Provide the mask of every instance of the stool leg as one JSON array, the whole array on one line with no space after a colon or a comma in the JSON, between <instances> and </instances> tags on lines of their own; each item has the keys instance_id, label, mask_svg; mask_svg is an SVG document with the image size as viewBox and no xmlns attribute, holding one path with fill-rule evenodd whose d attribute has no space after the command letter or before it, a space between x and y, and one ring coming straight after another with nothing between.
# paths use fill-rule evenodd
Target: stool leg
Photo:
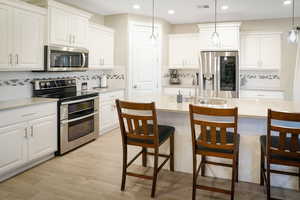
<instances>
[{"instance_id":1,"label":"stool leg","mask_svg":"<svg viewBox=\"0 0 300 200\"><path fill-rule=\"evenodd\" d=\"M174 135L173 133L170 137L170 171L174 171Z\"/></svg>"},{"instance_id":2,"label":"stool leg","mask_svg":"<svg viewBox=\"0 0 300 200\"><path fill-rule=\"evenodd\" d=\"M197 160L195 152L193 152L193 186L192 190L193 188L192 195L192 200L195 200L196 196L196 190L197 176L196 172L197 174Z\"/></svg>"},{"instance_id":3,"label":"stool leg","mask_svg":"<svg viewBox=\"0 0 300 200\"><path fill-rule=\"evenodd\" d=\"M262 185L263 187L264 183L264 178L263 174L265 173L265 168L264 164L265 166L264 159L265 157L262 146L261 148L261 152L260 165L260 185Z\"/></svg>"},{"instance_id":4,"label":"stool leg","mask_svg":"<svg viewBox=\"0 0 300 200\"><path fill-rule=\"evenodd\" d=\"M124 191L125 187L126 180L127 164L127 146L128 145L124 144L123 149L123 159L122 174L122 180L121 187L121 191Z\"/></svg>"},{"instance_id":5,"label":"stool leg","mask_svg":"<svg viewBox=\"0 0 300 200\"><path fill-rule=\"evenodd\" d=\"M239 149L237 149L236 165L236 181L238 184L239 174ZM239 148L238 146L237 148Z\"/></svg>"},{"instance_id":6,"label":"stool leg","mask_svg":"<svg viewBox=\"0 0 300 200\"><path fill-rule=\"evenodd\" d=\"M205 164L203 164L201 168L201 176L203 176L204 178L205 174ZM206 156L202 155L201 158L201 163L205 163L206 159Z\"/></svg>"},{"instance_id":7,"label":"stool leg","mask_svg":"<svg viewBox=\"0 0 300 200\"><path fill-rule=\"evenodd\" d=\"M237 170L236 167L236 161L237 157L236 159L237 152L233 159L232 166L232 178L231 183L232 181L231 186L231 200L234 200L235 186L236 170Z\"/></svg>"},{"instance_id":8,"label":"stool leg","mask_svg":"<svg viewBox=\"0 0 300 200\"><path fill-rule=\"evenodd\" d=\"M142 159L142 163L143 167L147 167L147 148L143 147L142 150L143 148Z\"/></svg>"},{"instance_id":9,"label":"stool leg","mask_svg":"<svg viewBox=\"0 0 300 200\"><path fill-rule=\"evenodd\" d=\"M271 182L270 175L270 163L269 158L267 158L267 184L266 182L267 186L267 200L270 200L271 198L271 190L270 186ZM268 155L266 156L268 157Z\"/></svg>"},{"instance_id":10,"label":"stool leg","mask_svg":"<svg viewBox=\"0 0 300 200\"><path fill-rule=\"evenodd\" d=\"M155 197L156 185L157 180L158 162L158 157L159 151L158 153L158 148L155 148L154 157L154 166L153 179L152 188L151 197L153 198Z\"/></svg>"}]
</instances>

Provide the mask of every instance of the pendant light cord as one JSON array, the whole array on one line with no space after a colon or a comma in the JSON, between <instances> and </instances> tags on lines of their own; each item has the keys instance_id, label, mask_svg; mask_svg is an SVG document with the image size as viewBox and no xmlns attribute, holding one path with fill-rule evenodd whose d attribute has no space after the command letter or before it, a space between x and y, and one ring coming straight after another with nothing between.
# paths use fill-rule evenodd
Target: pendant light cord
<instances>
[{"instance_id":1,"label":"pendant light cord","mask_svg":"<svg viewBox=\"0 0 300 200\"><path fill-rule=\"evenodd\" d=\"M154 36L154 19L155 21L154 17L155 13L154 14L155 10L154 12L155 3L154 5L154 0L152 2L152 36Z\"/></svg>"},{"instance_id":2,"label":"pendant light cord","mask_svg":"<svg viewBox=\"0 0 300 200\"><path fill-rule=\"evenodd\" d=\"M215 0L215 31L216 33L216 28L217 24L216 26L217 20L217 0Z\"/></svg>"},{"instance_id":3,"label":"pendant light cord","mask_svg":"<svg viewBox=\"0 0 300 200\"><path fill-rule=\"evenodd\" d=\"M294 24L295 12L295 0L293 0L292 13L292 28L294 28Z\"/></svg>"}]
</instances>

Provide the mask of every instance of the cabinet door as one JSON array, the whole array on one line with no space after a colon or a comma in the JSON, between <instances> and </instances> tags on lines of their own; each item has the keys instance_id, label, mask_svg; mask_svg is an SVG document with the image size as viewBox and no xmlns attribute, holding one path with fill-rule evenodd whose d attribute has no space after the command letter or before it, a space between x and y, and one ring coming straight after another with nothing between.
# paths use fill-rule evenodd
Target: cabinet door
<instances>
[{"instance_id":1,"label":"cabinet door","mask_svg":"<svg viewBox=\"0 0 300 200\"><path fill-rule=\"evenodd\" d=\"M218 32L220 36L220 48L223 49L231 49L235 50L239 49L239 30L235 30L231 28L220 28L218 31Z\"/></svg>"},{"instance_id":2,"label":"cabinet door","mask_svg":"<svg viewBox=\"0 0 300 200\"><path fill-rule=\"evenodd\" d=\"M183 37L177 36L172 36L170 37L169 46L169 65L172 67L182 67L183 65L185 52L184 51L183 46L185 46L184 39Z\"/></svg>"},{"instance_id":3,"label":"cabinet door","mask_svg":"<svg viewBox=\"0 0 300 200\"><path fill-rule=\"evenodd\" d=\"M55 8L49 8L50 16L49 14L50 20L50 44L66 45L70 45L71 43L71 37L69 33L69 14L66 12L62 10Z\"/></svg>"},{"instance_id":4,"label":"cabinet door","mask_svg":"<svg viewBox=\"0 0 300 200\"><path fill-rule=\"evenodd\" d=\"M0 4L0 45L0 70L8 69L12 67L12 61L13 63L12 56L12 40L13 42L12 35L12 8Z\"/></svg>"},{"instance_id":5,"label":"cabinet door","mask_svg":"<svg viewBox=\"0 0 300 200\"><path fill-rule=\"evenodd\" d=\"M216 47L212 44L211 37L213 33L213 29L205 29L207 30L203 29L205 30L200 30L200 36L199 34L200 40L199 38L200 42L199 40L200 49L206 50L209 49L216 49L220 47Z\"/></svg>"},{"instance_id":6,"label":"cabinet door","mask_svg":"<svg viewBox=\"0 0 300 200\"><path fill-rule=\"evenodd\" d=\"M199 36L197 35L190 35L186 36L184 44L186 45L183 47L185 52L184 61L184 67L189 68L198 68L199 66L198 61L200 53L199 44Z\"/></svg>"},{"instance_id":7,"label":"cabinet door","mask_svg":"<svg viewBox=\"0 0 300 200\"><path fill-rule=\"evenodd\" d=\"M256 36L242 36L241 41L241 68L256 68L259 66L260 54L260 38Z\"/></svg>"},{"instance_id":8,"label":"cabinet door","mask_svg":"<svg viewBox=\"0 0 300 200\"><path fill-rule=\"evenodd\" d=\"M87 48L87 43L88 25L88 19L80 16L74 15L70 15L69 20L69 28L72 39L72 46L79 47Z\"/></svg>"},{"instance_id":9,"label":"cabinet door","mask_svg":"<svg viewBox=\"0 0 300 200\"><path fill-rule=\"evenodd\" d=\"M43 67L43 56L44 34L44 20L45 20L44 16L30 12L18 9L14 9L14 31L15 39L14 50L15 48L14 55L16 71L17 69L25 70L42 69Z\"/></svg>"},{"instance_id":10,"label":"cabinet door","mask_svg":"<svg viewBox=\"0 0 300 200\"><path fill-rule=\"evenodd\" d=\"M89 27L88 41L89 51L89 67L93 68L95 69L100 68L101 61L100 60L100 48L101 44L100 40L101 34L97 28L93 27Z\"/></svg>"},{"instance_id":11,"label":"cabinet door","mask_svg":"<svg viewBox=\"0 0 300 200\"><path fill-rule=\"evenodd\" d=\"M261 37L260 44L260 65L262 68L275 69L279 69L281 65L281 39L280 35L268 35L270 36L265 36Z\"/></svg>"},{"instance_id":12,"label":"cabinet door","mask_svg":"<svg viewBox=\"0 0 300 200\"><path fill-rule=\"evenodd\" d=\"M101 37L102 45L103 45L101 49L102 49L103 58L103 62L104 68L112 68L114 63L114 34L109 32L102 31Z\"/></svg>"},{"instance_id":13,"label":"cabinet door","mask_svg":"<svg viewBox=\"0 0 300 200\"><path fill-rule=\"evenodd\" d=\"M52 116L46 117L36 120L30 122L30 128L29 151L29 159L32 160L42 157L55 152L56 150L57 152L57 121L56 114Z\"/></svg>"},{"instance_id":14,"label":"cabinet door","mask_svg":"<svg viewBox=\"0 0 300 200\"><path fill-rule=\"evenodd\" d=\"M17 125L16 125L5 127L0 128L0 149L1 147L0 154L0 174L4 174L3 173L11 170L20 166L24 163L26 162L27 149L26 130L26 124L19 124Z\"/></svg>"},{"instance_id":15,"label":"cabinet door","mask_svg":"<svg viewBox=\"0 0 300 200\"><path fill-rule=\"evenodd\" d=\"M103 130L105 130L115 125L115 118L114 109L113 105L114 105L112 101L108 101L110 102L105 102L101 105L100 106L100 131L102 134Z\"/></svg>"}]
</instances>

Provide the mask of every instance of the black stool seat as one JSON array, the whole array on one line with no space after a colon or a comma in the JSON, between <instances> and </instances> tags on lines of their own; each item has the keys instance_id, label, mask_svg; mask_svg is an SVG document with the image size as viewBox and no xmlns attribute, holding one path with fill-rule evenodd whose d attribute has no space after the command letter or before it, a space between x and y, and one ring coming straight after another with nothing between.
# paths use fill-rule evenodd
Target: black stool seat
<instances>
[{"instance_id":1,"label":"black stool seat","mask_svg":"<svg viewBox=\"0 0 300 200\"><path fill-rule=\"evenodd\" d=\"M291 161L300 162L300 158L293 157L283 156L276 154L271 154L271 158L273 159L285 161ZM275 148L279 148L280 140L279 136L271 136L271 147ZM262 150L266 153L266 146L267 136L263 135L265 136L260 136L260 141L262 146ZM290 150L290 146L287 144L290 144L291 138L288 138L287 136L286 140L285 144L286 144L285 150ZM298 146L298 150L300 153L300 146ZM300 139L298 139L298 144L300 144Z\"/></svg>"},{"instance_id":2,"label":"black stool seat","mask_svg":"<svg viewBox=\"0 0 300 200\"><path fill-rule=\"evenodd\" d=\"M159 140L159 144L160 144L167 140L170 136L174 134L175 130L175 128L171 126L163 125L158 125ZM133 138L128 137L128 142L146 143L147 144L154 144L154 140L149 139ZM152 124L148 124L148 132L149 136L153 135L153 126Z\"/></svg>"},{"instance_id":3,"label":"black stool seat","mask_svg":"<svg viewBox=\"0 0 300 200\"><path fill-rule=\"evenodd\" d=\"M221 149L209 148L205 146L203 146L199 144L197 144L197 150L211 152L222 153L233 154L233 150ZM234 140L234 133L230 132L226 132L226 139L228 144L233 144ZM216 131L216 139L217 143L221 143L221 135L220 131ZM208 130L206 134L207 136L207 142L210 142L211 138L210 131ZM237 140L238 144L240 140L240 136L238 133L237 135ZM199 139L200 135L198 138Z\"/></svg>"}]
</instances>

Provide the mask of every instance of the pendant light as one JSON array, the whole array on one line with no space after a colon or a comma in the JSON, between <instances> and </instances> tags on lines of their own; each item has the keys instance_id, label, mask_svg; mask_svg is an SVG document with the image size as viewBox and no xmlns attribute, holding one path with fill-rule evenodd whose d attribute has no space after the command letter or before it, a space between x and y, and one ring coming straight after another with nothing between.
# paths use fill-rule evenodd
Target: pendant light
<instances>
[{"instance_id":1,"label":"pendant light","mask_svg":"<svg viewBox=\"0 0 300 200\"><path fill-rule=\"evenodd\" d=\"M154 25L155 21L155 11L154 13L155 9L155 5L154 2L155 4L154 0L152 0L152 32L150 38L150 40L154 43L157 39L157 37L155 35L155 23Z\"/></svg>"},{"instance_id":2,"label":"pendant light","mask_svg":"<svg viewBox=\"0 0 300 200\"><path fill-rule=\"evenodd\" d=\"M296 43L298 42L299 32L298 27L295 27L294 21L295 15L295 0L293 0L292 11L292 28L288 33L288 42L291 43Z\"/></svg>"},{"instance_id":3,"label":"pendant light","mask_svg":"<svg viewBox=\"0 0 300 200\"><path fill-rule=\"evenodd\" d=\"M214 20L214 31L211 37L211 40L214 46L218 47L220 43L220 39L219 34L218 35L216 28L217 30L217 0L215 0L215 5Z\"/></svg>"}]
</instances>

